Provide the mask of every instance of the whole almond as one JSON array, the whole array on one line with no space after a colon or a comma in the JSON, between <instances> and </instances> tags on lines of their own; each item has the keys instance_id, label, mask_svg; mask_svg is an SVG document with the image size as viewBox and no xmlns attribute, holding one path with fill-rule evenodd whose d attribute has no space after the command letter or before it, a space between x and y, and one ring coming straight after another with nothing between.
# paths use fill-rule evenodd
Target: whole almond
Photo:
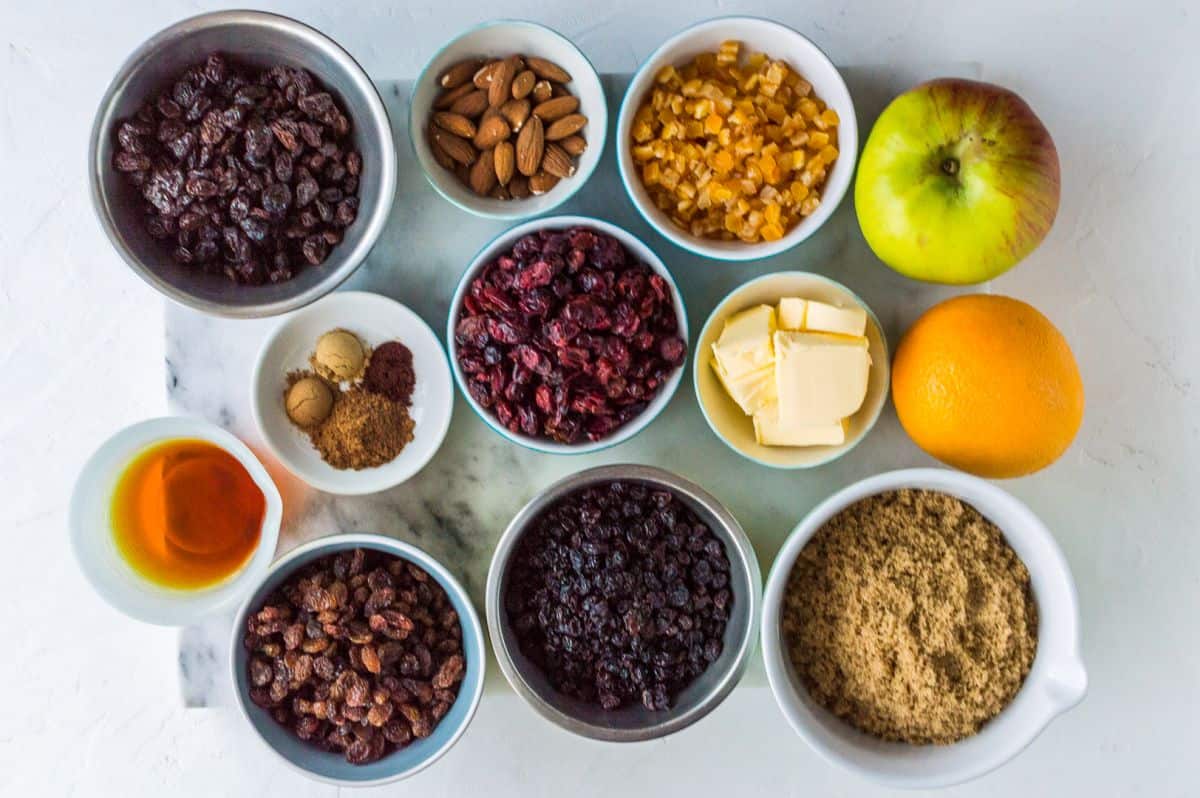
<instances>
[{"instance_id":1,"label":"whole almond","mask_svg":"<svg viewBox=\"0 0 1200 798\"><path fill-rule=\"evenodd\" d=\"M571 75L561 67L551 61L538 57L530 56L525 59L528 66L538 77L551 81L564 84L572 81Z\"/></svg>"},{"instance_id":2,"label":"whole almond","mask_svg":"<svg viewBox=\"0 0 1200 798\"><path fill-rule=\"evenodd\" d=\"M514 99L522 99L531 93L535 84L537 79L535 74L530 70L526 69L518 74L514 79L512 86L512 95Z\"/></svg>"},{"instance_id":3,"label":"whole almond","mask_svg":"<svg viewBox=\"0 0 1200 798\"><path fill-rule=\"evenodd\" d=\"M469 139L476 135L476 125L469 119L462 115L450 112L439 112L434 115L434 123L439 127L462 138Z\"/></svg>"},{"instance_id":4,"label":"whole almond","mask_svg":"<svg viewBox=\"0 0 1200 798\"><path fill-rule=\"evenodd\" d=\"M475 118L487 108L487 92L479 89L474 89L456 100L450 107L451 112L470 118ZM473 84L465 84L470 86Z\"/></svg>"},{"instance_id":5,"label":"whole almond","mask_svg":"<svg viewBox=\"0 0 1200 798\"><path fill-rule=\"evenodd\" d=\"M570 95L566 95L551 99L538 104L533 108L532 113L540 118L545 122L552 122L578 110L579 106L579 99Z\"/></svg>"},{"instance_id":6,"label":"whole almond","mask_svg":"<svg viewBox=\"0 0 1200 798\"><path fill-rule=\"evenodd\" d=\"M553 122L544 132L545 140L554 141L565 138L580 131L587 124L587 117L581 114L575 113L561 118Z\"/></svg>"},{"instance_id":7,"label":"whole almond","mask_svg":"<svg viewBox=\"0 0 1200 798\"><path fill-rule=\"evenodd\" d=\"M512 85L515 77L515 62L512 58L504 60L494 73L488 89L489 106L498 107L511 98Z\"/></svg>"},{"instance_id":8,"label":"whole almond","mask_svg":"<svg viewBox=\"0 0 1200 798\"><path fill-rule=\"evenodd\" d=\"M564 178L572 176L575 172L576 168L570 155L556 143L548 143L545 148L541 166L544 171L558 178Z\"/></svg>"},{"instance_id":9,"label":"whole almond","mask_svg":"<svg viewBox=\"0 0 1200 798\"><path fill-rule=\"evenodd\" d=\"M532 195L540 195L546 193L555 187L559 181L559 178L546 172L542 171L529 177L529 188Z\"/></svg>"},{"instance_id":10,"label":"whole almond","mask_svg":"<svg viewBox=\"0 0 1200 798\"><path fill-rule=\"evenodd\" d=\"M434 109L440 110L451 108L458 100L476 90L472 83L468 82L452 89L442 92L435 101L433 105Z\"/></svg>"},{"instance_id":11,"label":"whole almond","mask_svg":"<svg viewBox=\"0 0 1200 798\"><path fill-rule=\"evenodd\" d=\"M455 174L459 181L465 185L470 186L470 173L471 167L462 163L456 163L455 170Z\"/></svg>"},{"instance_id":12,"label":"whole almond","mask_svg":"<svg viewBox=\"0 0 1200 798\"><path fill-rule=\"evenodd\" d=\"M493 151L494 166L497 179L501 186L507 186L512 178L515 170L515 152L513 144L508 141L502 141L496 145Z\"/></svg>"},{"instance_id":13,"label":"whole almond","mask_svg":"<svg viewBox=\"0 0 1200 798\"><path fill-rule=\"evenodd\" d=\"M472 79L473 83L477 88L486 89L490 86L494 75L502 62L498 59L487 63L476 71Z\"/></svg>"},{"instance_id":14,"label":"whole almond","mask_svg":"<svg viewBox=\"0 0 1200 798\"><path fill-rule=\"evenodd\" d=\"M553 89L549 81L545 80L540 80L533 86L532 95L535 101L540 103L551 98L553 94Z\"/></svg>"},{"instance_id":15,"label":"whole almond","mask_svg":"<svg viewBox=\"0 0 1200 798\"><path fill-rule=\"evenodd\" d=\"M530 117L519 133L516 145L516 161L517 169L524 175L531 176L537 172L542 160L544 149L544 132L541 120L536 117Z\"/></svg>"},{"instance_id":16,"label":"whole almond","mask_svg":"<svg viewBox=\"0 0 1200 798\"><path fill-rule=\"evenodd\" d=\"M511 131L507 121L501 116L497 114L486 118L481 122L474 136L473 142L478 149L483 150L489 149L495 146L500 142L505 141L510 137Z\"/></svg>"},{"instance_id":17,"label":"whole almond","mask_svg":"<svg viewBox=\"0 0 1200 798\"><path fill-rule=\"evenodd\" d=\"M477 194L481 196L487 196L497 184L497 177L495 171L493 150L485 150L474 163L469 174L469 186Z\"/></svg>"},{"instance_id":18,"label":"whole almond","mask_svg":"<svg viewBox=\"0 0 1200 798\"><path fill-rule=\"evenodd\" d=\"M499 108L500 112L508 122L512 131L519 132L524 124L530 113L530 102L526 99L515 99L507 102Z\"/></svg>"},{"instance_id":19,"label":"whole almond","mask_svg":"<svg viewBox=\"0 0 1200 798\"><path fill-rule=\"evenodd\" d=\"M581 135L572 135L559 141L558 145L562 147L564 151L573 156L580 156L587 149L587 142Z\"/></svg>"},{"instance_id":20,"label":"whole almond","mask_svg":"<svg viewBox=\"0 0 1200 798\"><path fill-rule=\"evenodd\" d=\"M492 190L489 195L491 198L502 200L508 200L512 198L511 194L505 186L501 185L497 185Z\"/></svg>"},{"instance_id":21,"label":"whole almond","mask_svg":"<svg viewBox=\"0 0 1200 798\"><path fill-rule=\"evenodd\" d=\"M528 178L519 174L515 174L512 178L507 187L511 196L515 199L522 199L527 198L531 195Z\"/></svg>"},{"instance_id":22,"label":"whole almond","mask_svg":"<svg viewBox=\"0 0 1200 798\"><path fill-rule=\"evenodd\" d=\"M483 63L481 59L468 59L459 62L450 67L440 78L439 83L444 89L452 89L469 82Z\"/></svg>"},{"instance_id":23,"label":"whole almond","mask_svg":"<svg viewBox=\"0 0 1200 798\"><path fill-rule=\"evenodd\" d=\"M477 152L469 142L446 131L439 129L434 131L434 141L448 156L461 165L470 165L476 162Z\"/></svg>"},{"instance_id":24,"label":"whole almond","mask_svg":"<svg viewBox=\"0 0 1200 798\"><path fill-rule=\"evenodd\" d=\"M430 151L436 161L444 168L450 170L454 170L457 163L444 149L437 140L438 129L431 124L427 133L427 139L430 145Z\"/></svg>"}]
</instances>

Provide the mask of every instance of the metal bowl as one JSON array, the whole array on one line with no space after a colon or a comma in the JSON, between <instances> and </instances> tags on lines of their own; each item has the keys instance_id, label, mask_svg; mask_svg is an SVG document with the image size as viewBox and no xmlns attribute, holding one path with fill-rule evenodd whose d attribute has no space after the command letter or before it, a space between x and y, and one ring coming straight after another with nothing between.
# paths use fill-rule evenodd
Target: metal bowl
<instances>
[{"instance_id":1,"label":"metal bowl","mask_svg":"<svg viewBox=\"0 0 1200 798\"><path fill-rule=\"evenodd\" d=\"M571 732L594 739L618 742L642 741L664 737L695 723L718 706L739 682L755 645L762 594L761 574L753 547L738 522L720 502L694 483L659 468L639 465L610 465L585 470L559 481L539 493L514 517L496 547L487 580L486 613L490 637L500 668L516 692L544 717ZM696 680L678 695L670 709L654 713L639 705L608 711L557 692L540 669L522 654L504 606L512 554L525 531L547 508L561 498L588 486L620 480L668 489L704 522L724 544L731 565L730 586L734 599L721 656Z\"/></svg>"},{"instance_id":2,"label":"metal bowl","mask_svg":"<svg viewBox=\"0 0 1200 798\"><path fill-rule=\"evenodd\" d=\"M397 183L397 162L389 118L379 94L364 71L345 50L320 32L287 17L254 11L225 11L188 18L165 29L140 46L120 68L103 97L91 133L88 165L94 208L109 239L133 271L171 300L212 315L244 318L270 316L302 307L337 287L361 264L379 237L390 211ZM112 166L116 126L182 72L217 50L250 66L286 65L308 69L338 100L352 121L352 137L363 158L359 215L322 265L300 269L290 281L260 286L236 285L220 274L207 274L174 262L165 246L147 235L141 211L142 202L135 189Z\"/></svg>"}]
</instances>

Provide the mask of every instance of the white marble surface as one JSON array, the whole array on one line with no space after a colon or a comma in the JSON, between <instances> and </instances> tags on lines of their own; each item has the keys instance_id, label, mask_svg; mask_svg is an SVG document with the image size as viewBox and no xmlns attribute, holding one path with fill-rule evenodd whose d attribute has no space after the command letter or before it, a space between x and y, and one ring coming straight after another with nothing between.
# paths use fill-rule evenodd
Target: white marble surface
<instances>
[{"instance_id":1,"label":"white marble surface","mask_svg":"<svg viewBox=\"0 0 1200 798\"><path fill-rule=\"evenodd\" d=\"M840 64L985 64L984 76L1015 88L1030 101L1056 136L1066 181L1059 221L1042 249L992 288L1032 301L1070 338L1083 369L1089 403L1082 433L1065 459L1041 474L1006 484L1055 530L1079 583L1091 694L1009 766L950 795L1196 795L1200 786L1193 745L1200 736L1200 600L1197 475L1200 453L1196 369L1200 353L1191 320L1200 308L1200 253L1192 217L1200 201L1198 20L1187 3L1001 2L945 4L922 0L845 3L631 2L545 4L512 0L503 13L548 21L578 42L604 72L628 72L663 38L689 21L736 10L774 16L811 34ZM91 216L84 178L84 149L94 105L117 63L147 35L180 17L215 6L208 2L2 4L0 18L6 49L0 68L0 370L0 500L10 549L0 563L8 644L0 669L8 693L0 717L0 795L334 795L336 790L304 780L265 757L232 712L182 709L176 681L176 632L133 624L95 600L69 558L64 531L69 484L86 455L115 427L163 412L163 303L120 265ZM667 741L619 748L575 739L545 724L512 695L492 692L463 740L441 763L399 788L427 795L688 794L878 795L882 791L824 764L789 732L766 689L743 686L707 720ZM299 0L269 4L331 32L382 82L413 76L440 41L496 12L494 5L441 2L331 4ZM925 461L888 417L851 459L813 474L779 479L792 493L764 510L750 508L744 480L765 474L713 461L679 464L742 514L758 512L763 520L760 557L818 497L860 473ZM907 286L834 259L855 247L852 223L795 253L795 263L868 285L867 300L918 311L889 293ZM704 299L751 273L715 266L699 270L691 322L702 322ZM687 430L696 407L686 389L649 432ZM545 484L551 466L516 456L514 492ZM435 322L445 310L426 296L376 282L368 269L362 283L405 298ZM506 517L519 499L471 507L481 527ZM224 370L220 336L194 342L196 358ZM471 436L479 422L460 412L451 435ZM639 459L636 441L600 459ZM446 261L444 281L454 280L461 265ZM894 332L906 316L884 319Z\"/></svg>"}]
</instances>

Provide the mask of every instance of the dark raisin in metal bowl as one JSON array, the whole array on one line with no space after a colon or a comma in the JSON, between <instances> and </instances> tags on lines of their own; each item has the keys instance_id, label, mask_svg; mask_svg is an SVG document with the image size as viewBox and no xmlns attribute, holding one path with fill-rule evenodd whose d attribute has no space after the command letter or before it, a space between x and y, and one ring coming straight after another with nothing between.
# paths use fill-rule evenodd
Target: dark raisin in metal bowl
<instances>
[{"instance_id":1,"label":"dark raisin in metal bowl","mask_svg":"<svg viewBox=\"0 0 1200 798\"><path fill-rule=\"evenodd\" d=\"M364 259L382 231L396 188L396 160L387 113L370 79L345 51L318 31L285 17L260 12L230 11L203 15L179 22L148 40L122 66L104 96L93 127L89 158L94 206L110 241L133 270L170 299L211 314L238 317L270 316L306 305L344 281Z\"/></svg>"},{"instance_id":2,"label":"dark raisin in metal bowl","mask_svg":"<svg viewBox=\"0 0 1200 798\"><path fill-rule=\"evenodd\" d=\"M761 577L754 551L737 521L715 498L688 480L649 466L615 465L586 470L550 486L519 511L500 540L489 571L487 590L488 627L501 668L516 691L544 716L574 733L602 740L631 741L662 737L694 723L716 707L738 682L754 645L761 597Z\"/></svg>"}]
</instances>

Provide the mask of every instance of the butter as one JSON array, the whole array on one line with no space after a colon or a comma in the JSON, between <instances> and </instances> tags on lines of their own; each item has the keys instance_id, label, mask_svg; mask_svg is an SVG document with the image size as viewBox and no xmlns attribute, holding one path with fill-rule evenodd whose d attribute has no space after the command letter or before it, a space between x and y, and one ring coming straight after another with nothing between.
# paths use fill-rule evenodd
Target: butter
<instances>
[{"instance_id":1,"label":"butter","mask_svg":"<svg viewBox=\"0 0 1200 798\"><path fill-rule=\"evenodd\" d=\"M798 331L805 329L806 312L809 301L801 298L785 297L780 300L778 308L778 325L779 329Z\"/></svg>"},{"instance_id":2,"label":"butter","mask_svg":"<svg viewBox=\"0 0 1200 798\"><path fill-rule=\"evenodd\" d=\"M735 379L768 366L774 362L772 335L777 328L774 308L768 305L760 305L741 312L728 319L718 340L713 345L714 363L729 377Z\"/></svg>"},{"instance_id":3,"label":"butter","mask_svg":"<svg viewBox=\"0 0 1200 798\"><path fill-rule=\"evenodd\" d=\"M818 332L777 331L774 336L776 390L778 395L780 424L788 428L822 426L851 416L861 407L866 396L871 360L866 339Z\"/></svg>"},{"instance_id":4,"label":"butter","mask_svg":"<svg viewBox=\"0 0 1200 798\"><path fill-rule=\"evenodd\" d=\"M775 373L773 363L754 371L747 372L737 377L731 377L715 359L712 365L726 391L746 415L752 415L767 405L775 402L777 398Z\"/></svg>"},{"instance_id":5,"label":"butter","mask_svg":"<svg viewBox=\"0 0 1200 798\"><path fill-rule=\"evenodd\" d=\"M754 413L753 420L756 440L760 445L775 446L839 445L845 442L847 423L843 420L817 425L800 425L788 420L781 419L778 403L773 403Z\"/></svg>"},{"instance_id":6,"label":"butter","mask_svg":"<svg viewBox=\"0 0 1200 798\"><path fill-rule=\"evenodd\" d=\"M803 326L799 328L789 328L781 323L780 326L786 329L800 329L833 333L852 336L863 336L866 330L867 314L863 308L842 308L820 302L809 300L807 304Z\"/></svg>"}]
</instances>

